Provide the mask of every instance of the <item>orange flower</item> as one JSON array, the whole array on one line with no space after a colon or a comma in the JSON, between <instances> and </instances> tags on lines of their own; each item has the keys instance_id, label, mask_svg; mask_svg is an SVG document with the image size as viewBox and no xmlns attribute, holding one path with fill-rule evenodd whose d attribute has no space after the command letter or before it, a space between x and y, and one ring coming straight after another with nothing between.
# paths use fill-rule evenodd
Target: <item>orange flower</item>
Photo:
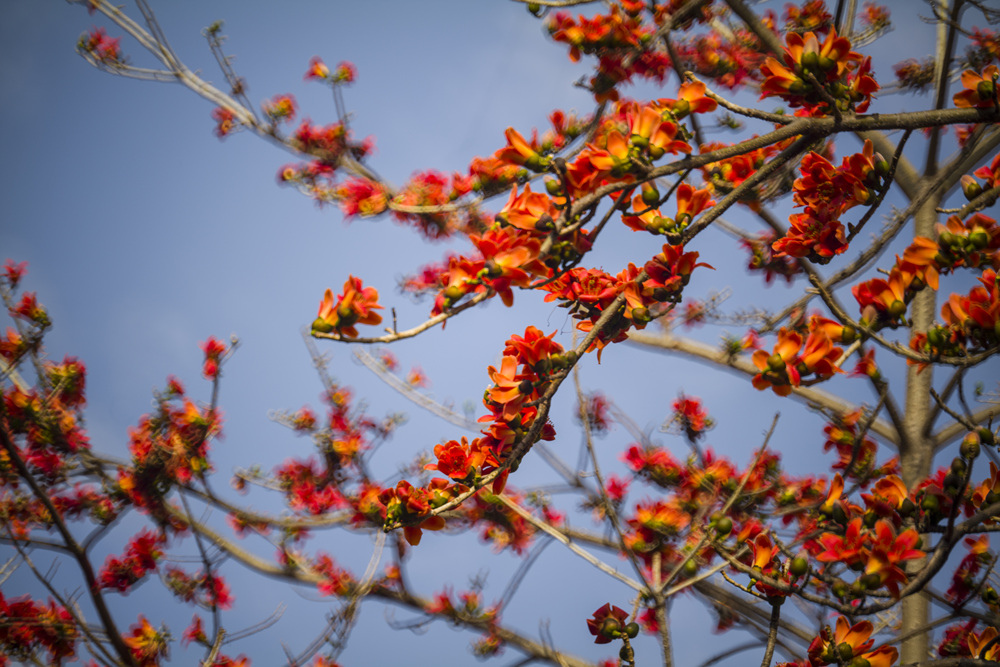
<instances>
[{"instance_id":1,"label":"orange flower","mask_svg":"<svg viewBox=\"0 0 1000 667\"><path fill-rule=\"evenodd\" d=\"M875 538L869 554L865 571L866 575L875 574L879 576L882 586L887 587L894 598L900 597L898 584L907 582L906 573L897 565L904 561L923 557L926 553L914 547L920 542L920 537L916 530L911 528L898 535L887 521L878 521L875 525Z\"/></svg>"},{"instance_id":2,"label":"orange flower","mask_svg":"<svg viewBox=\"0 0 1000 667\"><path fill-rule=\"evenodd\" d=\"M761 372L754 376L752 383L756 389L763 390L769 387L777 394L781 396L786 396L790 394L793 386L799 386L801 380L799 372L796 367L798 360L797 356L802 344L802 336L796 332L783 328L778 332L778 341L771 355L764 350L756 350L752 356L752 362Z\"/></svg>"},{"instance_id":3,"label":"orange flower","mask_svg":"<svg viewBox=\"0 0 1000 667\"><path fill-rule=\"evenodd\" d=\"M657 103L669 109L679 119L690 113L707 113L715 110L718 105L716 101L705 96L706 90L705 83L699 82L686 82L679 87L677 99L665 99L657 100Z\"/></svg>"},{"instance_id":4,"label":"orange flower","mask_svg":"<svg viewBox=\"0 0 1000 667\"><path fill-rule=\"evenodd\" d=\"M863 324L874 325L878 323L880 319L890 323L898 321L906 312L906 286L904 282L904 276L897 266L890 271L888 282L880 278L875 278L855 286L852 290L861 310Z\"/></svg>"},{"instance_id":5,"label":"orange flower","mask_svg":"<svg viewBox=\"0 0 1000 667\"><path fill-rule=\"evenodd\" d=\"M536 151L537 143L536 138L530 145L522 135L509 126L504 133L508 142L508 146L496 152L495 157L500 160L522 166L535 171L542 171L546 169L545 159Z\"/></svg>"},{"instance_id":6,"label":"orange flower","mask_svg":"<svg viewBox=\"0 0 1000 667\"><path fill-rule=\"evenodd\" d=\"M497 216L502 220L515 227L527 231L538 231L539 222L546 218L550 225L553 218L558 217L558 211L549 197L544 194L531 192L530 184L526 184L523 192L518 196L516 185L512 190L508 202Z\"/></svg>"},{"instance_id":7,"label":"orange flower","mask_svg":"<svg viewBox=\"0 0 1000 667\"><path fill-rule=\"evenodd\" d=\"M970 634L968 637L968 643L970 651L970 655L974 658L986 661L996 661L1000 660L1000 642L996 642L998 634L997 628L992 626L987 628L978 634Z\"/></svg>"},{"instance_id":8,"label":"orange flower","mask_svg":"<svg viewBox=\"0 0 1000 667\"><path fill-rule=\"evenodd\" d=\"M314 79L327 79L330 75L330 70L318 56L314 56L310 61L309 69L307 71L304 77L305 80Z\"/></svg>"},{"instance_id":9,"label":"orange flower","mask_svg":"<svg viewBox=\"0 0 1000 667\"><path fill-rule=\"evenodd\" d=\"M960 78L965 90L953 95L953 102L958 107L969 107L986 108L993 107L997 102L997 91L996 86L1000 70L996 65L989 65L979 75L973 70L965 70Z\"/></svg>"},{"instance_id":10,"label":"orange flower","mask_svg":"<svg viewBox=\"0 0 1000 667\"><path fill-rule=\"evenodd\" d=\"M502 415L505 421L510 421L517 417L521 407L525 400L525 396L532 393L531 383L527 376L517 373L518 361L515 356L505 355L502 360L500 370L492 366L488 366L488 373L495 386L488 390L489 399L503 407Z\"/></svg>"},{"instance_id":11,"label":"orange flower","mask_svg":"<svg viewBox=\"0 0 1000 667\"><path fill-rule=\"evenodd\" d=\"M350 276L344 285L344 291L335 302L331 290L327 289L321 302L317 318L311 327L314 332L327 333L334 331L346 337L353 338L358 336L355 324L378 325L382 320L381 315L372 311L384 308L377 303L378 293L376 289L371 287L363 287L361 279Z\"/></svg>"},{"instance_id":12,"label":"orange flower","mask_svg":"<svg viewBox=\"0 0 1000 667\"><path fill-rule=\"evenodd\" d=\"M139 624L131 627L131 635L123 638L125 643L131 651L134 658L141 667L154 667L158 665L161 657L166 658L168 653L168 640L165 634L155 629L144 616L139 615Z\"/></svg>"}]
</instances>

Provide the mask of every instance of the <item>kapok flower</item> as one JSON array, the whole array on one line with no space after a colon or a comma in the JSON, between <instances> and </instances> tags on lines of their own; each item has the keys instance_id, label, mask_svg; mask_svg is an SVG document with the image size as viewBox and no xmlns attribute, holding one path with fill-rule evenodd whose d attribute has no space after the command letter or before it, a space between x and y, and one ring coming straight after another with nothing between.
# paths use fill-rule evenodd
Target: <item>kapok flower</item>
<instances>
[{"instance_id":1,"label":"kapok flower","mask_svg":"<svg viewBox=\"0 0 1000 667\"><path fill-rule=\"evenodd\" d=\"M273 123L284 122L288 122L294 119L296 112L296 104L294 98L290 95L278 95L263 104L262 107L264 113Z\"/></svg>"},{"instance_id":2,"label":"kapok flower","mask_svg":"<svg viewBox=\"0 0 1000 667\"><path fill-rule=\"evenodd\" d=\"M899 583L905 583L907 579L905 572L897 565L904 561L923 557L926 553L914 547L920 542L920 537L914 528L910 528L898 535L887 521L878 521L875 525L875 538L869 554L865 571L866 575L878 575L882 586L886 586L895 599L899 597Z\"/></svg>"},{"instance_id":3,"label":"kapok flower","mask_svg":"<svg viewBox=\"0 0 1000 667\"><path fill-rule=\"evenodd\" d=\"M317 318L312 325L313 332L326 333L334 331L343 336L353 338L358 336L355 324L378 325L383 318L373 310L384 308L377 303L378 293L376 289L371 287L363 287L361 279L350 276L344 285L344 291L335 302L331 290L327 289L321 302Z\"/></svg>"},{"instance_id":4,"label":"kapok flower","mask_svg":"<svg viewBox=\"0 0 1000 667\"><path fill-rule=\"evenodd\" d=\"M542 193L532 193L530 184L526 184L523 192L518 196L516 185L512 190L508 201L497 217L520 230L533 231L539 230L539 226L544 227L552 224L552 220L558 215L558 211L549 197Z\"/></svg>"},{"instance_id":5,"label":"kapok flower","mask_svg":"<svg viewBox=\"0 0 1000 667\"><path fill-rule=\"evenodd\" d=\"M521 134L511 127L508 127L505 132L505 136L508 142L508 146L496 152L495 157L500 160L522 166L537 172L544 171L547 167L545 159L537 150L537 140L533 140L530 145Z\"/></svg>"},{"instance_id":6,"label":"kapok flower","mask_svg":"<svg viewBox=\"0 0 1000 667\"><path fill-rule=\"evenodd\" d=\"M607 603L594 612L593 617L587 620L587 625L590 633L596 637L595 643L600 644L610 643L614 639L620 637L625 628L625 624L628 614L625 610Z\"/></svg>"},{"instance_id":7,"label":"kapok flower","mask_svg":"<svg viewBox=\"0 0 1000 667\"><path fill-rule=\"evenodd\" d=\"M906 286L903 282L904 277L897 266L890 271L888 282L878 277L857 285L852 288L853 293L861 311L863 324L874 325L881 322L895 323L906 313Z\"/></svg>"},{"instance_id":8,"label":"kapok flower","mask_svg":"<svg viewBox=\"0 0 1000 667\"><path fill-rule=\"evenodd\" d=\"M501 406L504 421L510 421L516 418L527 396L531 394L533 389L529 376L517 373L518 365L517 357L505 355L502 360L500 370L492 366L487 367L490 378L495 384L488 391L489 400Z\"/></svg>"},{"instance_id":9,"label":"kapok flower","mask_svg":"<svg viewBox=\"0 0 1000 667\"><path fill-rule=\"evenodd\" d=\"M354 82L357 77L357 70L353 63L346 61L342 61L337 65L332 78L334 83L340 83L349 84Z\"/></svg>"},{"instance_id":10,"label":"kapok flower","mask_svg":"<svg viewBox=\"0 0 1000 667\"><path fill-rule=\"evenodd\" d=\"M436 470L455 481L464 482L476 473L487 459L487 452L481 449L481 439L475 439L470 445L464 436L460 442L453 440L443 444L434 445L434 453L438 460L436 463L425 464L425 470Z\"/></svg>"},{"instance_id":11,"label":"kapok flower","mask_svg":"<svg viewBox=\"0 0 1000 667\"><path fill-rule=\"evenodd\" d=\"M304 76L304 80L315 79L325 80L330 77L330 71L320 57L314 56L310 61L309 68Z\"/></svg>"},{"instance_id":12,"label":"kapok flower","mask_svg":"<svg viewBox=\"0 0 1000 667\"><path fill-rule=\"evenodd\" d=\"M992 626L985 629L980 633L968 635L968 643L971 657L977 659L985 661L1000 661L1000 642L997 642L998 632L997 628Z\"/></svg>"},{"instance_id":13,"label":"kapok flower","mask_svg":"<svg viewBox=\"0 0 1000 667\"><path fill-rule=\"evenodd\" d=\"M825 628L821 635L813 640L808 649L809 660L812 665L849 664L856 658L866 661L870 667L891 667L899 657L896 648L883 646L873 651L867 651L875 642L870 638L875 626L869 621L860 621L852 626L844 616L837 618L836 628L831 638L829 628Z\"/></svg>"},{"instance_id":14,"label":"kapok flower","mask_svg":"<svg viewBox=\"0 0 1000 667\"><path fill-rule=\"evenodd\" d=\"M802 377L796 367L798 362L798 353L802 345L802 338L800 334L782 327L778 334L778 340L771 354L761 349L756 350L752 356L752 362L761 372L754 376L751 384L760 391L769 387L777 394L781 396L786 396L790 394L793 387L799 386Z\"/></svg>"},{"instance_id":15,"label":"kapok flower","mask_svg":"<svg viewBox=\"0 0 1000 667\"><path fill-rule=\"evenodd\" d=\"M221 139L230 134L237 128L238 124L235 113L227 108L218 107L212 111L212 117L217 123L216 127L214 131L215 135Z\"/></svg>"},{"instance_id":16,"label":"kapok flower","mask_svg":"<svg viewBox=\"0 0 1000 667\"><path fill-rule=\"evenodd\" d=\"M168 657L168 638L166 634L154 628L144 616L140 615L138 619L139 624L130 628L131 634L123 638L125 643L131 651L133 657L141 667L156 667L162 658Z\"/></svg>"},{"instance_id":17,"label":"kapok flower","mask_svg":"<svg viewBox=\"0 0 1000 667\"><path fill-rule=\"evenodd\" d=\"M691 113L707 113L715 110L718 105L716 101L706 96L706 85L698 80L697 82L686 82L679 87L677 99L661 99L656 102L668 107L676 118L680 119Z\"/></svg>"},{"instance_id":18,"label":"kapok flower","mask_svg":"<svg viewBox=\"0 0 1000 667\"><path fill-rule=\"evenodd\" d=\"M1000 69L995 65L989 65L979 75L973 70L965 70L961 76L961 81L965 90L953 95L953 101L956 106L962 108L967 107L986 108L993 107L997 102L997 81L1000 76Z\"/></svg>"}]
</instances>

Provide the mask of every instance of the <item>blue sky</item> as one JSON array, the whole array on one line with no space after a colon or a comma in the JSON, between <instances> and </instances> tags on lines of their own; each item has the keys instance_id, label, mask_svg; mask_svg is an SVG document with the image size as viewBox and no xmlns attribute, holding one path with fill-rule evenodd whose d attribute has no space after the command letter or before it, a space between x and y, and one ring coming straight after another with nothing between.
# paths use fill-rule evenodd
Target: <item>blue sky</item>
<instances>
[{"instance_id":1,"label":"blue sky","mask_svg":"<svg viewBox=\"0 0 1000 667\"><path fill-rule=\"evenodd\" d=\"M0 188L0 257L30 262L26 288L36 291L56 322L47 342L52 356L75 355L88 364L88 426L93 444L105 452L125 454L128 427L151 408L151 392L173 373L198 396L207 398L197 344L209 336L239 336L242 346L226 368L221 403L228 421L215 458L221 484L233 467L257 462L267 470L293 454L307 456L310 446L267 418L269 411L316 405L321 388L301 338L327 286L337 291L350 273L379 288L382 303L396 307L401 326L418 323L430 308L395 292L396 278L442 255L449 245L424 243L389 220L344 222L335 207L322 208L276 182L275 174L290 156L246 133L219 141L212 135L211 106L179 86L130 81L95 71L73 52L76 39L98 19L64 3L13 0L0 9ZM295 95L302 115L324 124L336 117L325 88L301 80L311 56L354 62L360 78L345 94L357 136L376 136L375 168L397 185L418 169L463 170L473 156L490 154L503 144L504 128L545 127L552 108L590 112L590 97L571 84L588 71L570 62L563 47L546 39L542 24L513 2L487 1L269 3L243 0L182 1L153 5L180 58L211 82L223 81L199 32L215 20L224 19L227 47L255 102L283 92ZM698 365L620 345L607 351L600 367L591 358L583 367L583 383L612 395L639 424L655 429L680 391L702 397L719 423L709 443L742 466L779 408L784 414L775 442L799 471L825 469L819 418ZM511 311L496 302L413 341L392 346L404 368L417 363L429 375L436 398L476 405L506 338L529 324L567 336L572 327L563 312L532 294L519 294ZM592 658L612 655L590 643L583 620L605 601L627 606L626 593L553 545L547 549L503 618L531 634L546 622L557 642ZM353 361L348 347L327 345L335 375L365 398L373 415L406 410L410 423L375 456L387 476L416 453L462 433L414 407ZM438 624L426 635L389 631L379 606L366 607L343 664L388 664L407 654L410 664L468 663L467 640ZM470 576L490 570L487 600L496 598L519 561L467 537L429 536L413 558L423 595L434 594L447 580L461 591ZM227 622L234 630L260 621L281 601L291 606L272 634L296 648L319 630L326 605L310 590L290 591L234 569L231 574L237 605ZM696 276L691 287L699 294L732 289L734 304L775 305L793 296L801 286L764 289L741 273L746 258L714 233L695 246L718 271ZM888 3L899 26L878 46L880 74L904 55L922 56L930 50L930 29L916 17L915 3ZM642 236L622 228L609 234L597 262L613 273L656 252ZM710 617L686 604L675 618L680 656L702 656ZM366 538L329 536L319 542L359 572L366 562ZM572 462L579 443L566 398L552 415L561 438L553 446ZM264 665L281 660L280 646L255 638L232 647ZM147 585L122 602L126 611L160 609L154 585ZM522 467L521 485L552 478L537 459ZM631 442L620 427L605 441L609 463ZM881 111L924 103L909 96L884 101ZM123 40L124 51L139 65L147 63L136 44ZM860 380L843 380L834 389L858 395ZM667 92L632 89L634 95L672 96ZM710 328L698 334L713 342L721 330ZM175 625L178 635L190 615L184 610ZM682 441L663 439L682 456Z\"/></svg>"}]
</instances>

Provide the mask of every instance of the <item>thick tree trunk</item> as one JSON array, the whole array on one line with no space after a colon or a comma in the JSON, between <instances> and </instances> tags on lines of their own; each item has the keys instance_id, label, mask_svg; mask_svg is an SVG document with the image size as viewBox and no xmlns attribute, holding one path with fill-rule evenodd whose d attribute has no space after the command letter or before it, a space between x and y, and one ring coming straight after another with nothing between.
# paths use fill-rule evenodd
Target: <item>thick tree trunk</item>
<instances>
[{"instance_id":1,"label":"thick tree trunk","mask_svg":"<svg viewBox=\"0 0 1000 667\"><path fill-rule=\"evenodd\" d=\"M930 474L934 451L930 437L931 425L926 423L930 413L933 367L929 366L920 371L918 366L909 366L907 371L904 430L899 449L903 480L909 490ZM907 635L926 625L929 611L928 596L922 592L908 597L902 601L902 621L901 634ZM925 332L933 324L936 304L936 291L924 288L910 303L909 312L913 323L912 332ZM934 226L938 216L936 209L940 203L940 196L933 196L916 212L914 235L935 238ZM915 634L901 644L901 664L916 663L927 659L929 648L929 636L927 632ZM922 561L911 561L912 570L920 569Z\"/></svg>"}]
</instances>

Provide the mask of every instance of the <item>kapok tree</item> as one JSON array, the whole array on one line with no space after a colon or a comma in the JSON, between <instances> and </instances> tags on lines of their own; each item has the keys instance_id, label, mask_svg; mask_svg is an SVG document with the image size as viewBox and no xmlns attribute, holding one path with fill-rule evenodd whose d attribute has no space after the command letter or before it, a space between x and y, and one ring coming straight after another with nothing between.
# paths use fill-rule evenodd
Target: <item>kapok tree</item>
<instances>
[{"instance_id":1,"label":"kapok tree","mask_svg":"<svg viewBox=\"0 0 1000 667\"><path fill-rule=\"evenodd\" d=\"M326 289L310 328L316 345L383 345L433 333L453 317L475 318L478 306L497 297L510 309L526 290L538 290L576 320L573 335L532 326L511 331L498 366L482 369L486 386L475 436L427 443L406 477L383 482L367 454L394 426L367 415L317 360L327 407L278 416L315 446L272 471L238 470L236 485L272 489L285 505L283 514L258 510L216 489L210 449L222 429L217 394L234 346L213 338L201 344L212 399L200 405L172 378L129 434L130 460L115 460L92 447L82 426L86 369L78 359L51 360L43 352L50 315L26 286L25 266L8 262L0 286L13 325L0 341L4 399L2 409L2 539L47 590L34 597L0 598L0 665L16 660L57 665L81 656L103 665L164 665L171 635L141 615L123 616L114 598L157 576L179 603L197 610L190 626L169 630L203 649L202 665L250 664L227 643L227 610L233 600L221 563L232 561L268 577L315 587L335 608L323 635L287 660L289 665L334 665L361 604L395 604L479 633L479 656L513 650L531 663L592 664L507 622L503 602L489 605L473 588L456 597L447 587L428 598L407 576L407 556L428 532L479 531L498 546L523 555L531 541L548 538L621 583L621 596L594 610L578 610L580 637L616 646L619 664L675 664L668 608L681 593L713 605L722 629L736 625L761 639L742 660L814 666L985 665L1000 659L998 594L993 585L1000 479L993 419L1000 411L995 394L971 405L966 387L979 366L996 377L1000 332L1000 227L985 212L1000 196L999 37L981 26L1000 17L987 3L964 0L930 2L939 37L931 56L877 65L859 49L891 26L888 10L872 4L808 2L758 14L742 0L595 3L582 17L555 10L587 1L557 0L525 3L572 59L594 66L580 83L592 92L596 107L586 116L554 110L549 131L507 130L495 153L450 176L421 171L400 188L381 178L370 163L371 144L351 134L343 89L357 76L351 64L303 63L309 83L331 87L337 115L328 125L292 124L298 111L291 95L279 95L257 110L224 52L220 23L204 31L229 87L213 86L182 64L143 0L138 21L104 0L80 3L116 27L88 32L77 46L88 63L117 75L181 83L211 102L219 138L242 131L278 144L302 160L280 170L280 181L353 217L390 216L423 238L465 237L469 250L415 270L402 289L432 301L425 322L387 324L374 277L344 276L343 290ZM631 476L605 475L596 439L613 422L630 425L612 395L585 394L576 371L587 363L615 364L615 347L625 341L694 358L744 377L781 407L800 398L827 418L823 448L836 454L830 476L797 476L784 471L770 433L748 462L731 462L700 445L713 420L697 398L680 396L667 423L691 445L690 456L679 457L641 433L619 453ZM751 276L802 284L798 298L775 312L739 311L747 335L715 346L682 333L685 323L734 321L721 300L699 300L710 275L702 233L714 226L727 230L748 253ZM544 445L572 424L551 410L557 391L575 391L588 459L576 470ZM351 572L311 537L329 529L381 535L367 572ZM588 260L616 224L648 237L649 250L611 273ZM536 455L551 460L570 493L565 497L515 490L521 461ZM361 355L385 380L458 425L465 419L420 394L418 379L398 377L391 354ZM37 550L59 554L81 578L75 593L62 590L33 562ZM918 111L880 113L878 96L893 88L915 94ZM568 527L566 515L581 501L598 524L591 532ZM626 86L639 80L662 86L663 98L628 100ZM158 65L135 65L113 31L132 38ZM740 134L730 142L707 142L707 129L718 116ZM166 554L186 547L197 554L195 567L168 566ZM256 556L240 539L268 540L278 551L272 559ZM114 529L130 513L146 526L131 536ZM228 530L204 520L206 507L228 515ZM96 545L117 540L116 554L95 562ZM736 215L753 232L722 218ZM868 401L852 398L870 386Z\"/></svg>"}]
</instances>

